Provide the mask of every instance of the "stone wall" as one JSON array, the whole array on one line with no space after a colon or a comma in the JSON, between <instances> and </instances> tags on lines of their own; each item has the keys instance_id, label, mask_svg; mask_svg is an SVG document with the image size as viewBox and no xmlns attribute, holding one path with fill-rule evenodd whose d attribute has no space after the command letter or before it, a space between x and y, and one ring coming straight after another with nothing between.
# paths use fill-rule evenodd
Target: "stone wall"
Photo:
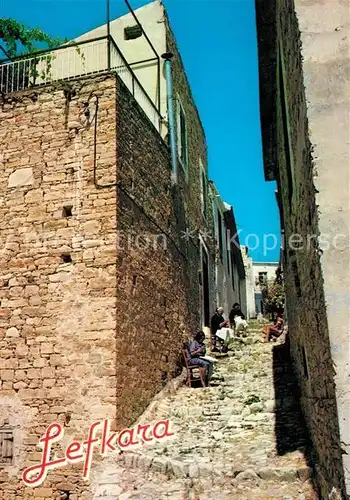
<instances>
[{"instance_id":1,"label":"stone wall","mask_svg":"<svg viewBox=\"0 0 350 500\"><path fill-rule=\"evenodd\" d=\"M178 369L182 339L198 326L198 305L193 299L198 289L198 260L195 248L179 237L176 229L182 214L171 187L169 150L121 82L110 76L101 76L63 85L49 86L7 96L2 102L0 125L1 152L0 205L1 216L0 397L0 425L7 420L14 431L14 462L0 473L0 499L32 498L33 491L21 482L21 470L40 461L41 454L35 445L50 423L59 422L65 426L65 442L54 446L59 457L68 441L85 438L89 426L99 418L110 418L115 429L132 423L140 414L150 399ZM47 500L57 499L59 490L71 491L70 500L91 499L90 484L82 484L80 466L70 466L49 475L42 488L35 489L35 495ZM97 127L94 120L98 98Z\"/></svg>"},{"instance_id":2,"label":"stone wall","mask_svg":"<svg viewBox=\"0 0 350 500\"><path fill-rule=\"evenodd\" d=\"M182 226L178 229L193 231L196 236L201 233L208 252L210 271L210 300L211 314L215 308L215 240L214 240L212 203L210 201L210 195L209 186L207 186L207 210L204 218L201 209L201 162L208 177L208 168L207 147L205 134L186 74L183 62L165 11L166 39L167 52L174 54L172 61L172 71L174 102L174 108L176 112L179 98L185 112L188 136L188 169L186 173L179 161L178 165L179 177L179 206L184 208ZM189 262L194 263L197 255L199 255L197 248L198 242L195 238L190 238L187 252L193 252ZM199 305L201 300L198 289L197 297L193 286L193 302ZM190 274L195 277L200 268L200 262L198 262L197 269L193 268Z\"/></svg>"},{"instance_id":3,"label":"stone wall","mask_svg":"<svg viewBox=\"0 0 350 500\"><path fill-rule=\"evenodd\" d=\"M51 422L64 423L69 435L82 439L89 424L100 417L115 418L116 394L115 352L116 261L115 256L116 232L115 190L99 194L92 183L94 138L94 129L87 124L84 113L84 103L96 99L91 94L100 94L98 159L101 165L100 173L107 182L115 179L115 112L116 88L114 79L96 79L75 84L73 93L70 88L49 88L14 94L2 102L0 133L1 137L1 296L1 338L0 342L1 356L1 420L14 428L14 464L1 474L3 499L30 498L33 492L20 481L20 469L37 463L41 455L36 446L39 437ZM53 491L50 480L42 492L43 498L55 498L55 488L68 481L68 476L56 474ZM65 207L72 207L72 215L62 213ZM57 445L57 454L62 453L61 445Z\"/></svg>"},{"instance_id":4,"label":"stone wall","mask_svg":"<svg viewBox=\"0 0 350 500\"><path fill-rule=\"evenodd\" d=\"M284 274L286 281L287 304L292 354L302 393L301 402L314 448L317 480L322 498L328 498L332 491L339 491L346 499L344 476L347 466L347 447L349 442L348 407L348 312L343 308L343 315L336 318L336 312L329 302L328 290L332 290L335 294L349 293L348 244L341 253L331 246L322 249L317 241L319 235L327 241L338 232L348 233L348 194L340 199L341 185L349 187L348 154L345 148L348 125L344 113L348 106L344 104L346 66L344 62L346 39L344 22L347 18L345 2L318 2L298 0L294 3L280 0L275 11L277 36L274 47L274 55L284 79L284 92L281 78L277 83L277 158L279 171L277 179L282 200L280 208L285 231ZM342 24L337 7L344 13ZM284 98L286 103L285 113L281 103ZM335 70L338 76L337 80L331 76ZM294 234L299 234L297 238L289 239ZM279 46L281 50L280 61L278 54ZM335 355L342 350L343 356ZM335 222L340 216L341 224ZM341 435L339 428L339 418L341 423ZM336 139L339 134L343 141Z\"/></svg>"},{"instance_id":5,"label":"stone wall","mask_svg":"<svg viewBox=\"0 0 350 500\"><path fill-rule=\"evenodd\" d=\"M117 177L120 183L117 219L117 229L119 235L134 234L133 241L140 236L138 248L134 244L128 249L119 249L117 259L117 328L120 345L120 358L117 363L117 378L118 382L117 409L125 424L132 422L147 405L150 399L175 372L179 360L183 328L189 336L199 326L198 307L198 248L192 241L186 242L181 236L180 231L183 215L171 185L171 168L168 148L155 130L147 124L147 119L130 95L121 86L118 95L117 128L117 151L121 162ZM142 129L143 140L139 140Z\"/></svg>"},{"instance_id":6,"label":"stone wall","mask_svg":"<svg viewBox=\"0 0 350 500\"><path fill-rule=\"evenodd\" d=\"M327 463L326 470L321 472L327 482L325 491L342 484L343 476L339 455L341 451L344 471L347 495L350 495L350 373L349 353L350 349L349 328L350 266L350 248L349 233L350 223L349 188L350 184L349 115L350 102L349 89L349 34L350 26L349 3L345 0L318 2L309 2L298 0L296 4L296 11L301 32L303 66L306 101L308 105L308 121L314 168L315 200L318 218L318 228L320 235L320 265L323 278L323 288L326 305L329 340L329 348L327 343L322 354L327 360L329 377L334 369L334 378L340 437L340 447L338 442L337 425L334 434L333 449L337 447L335 468L329 466L329 452L320 435L319 439ZM325 426L331 436L332 427L328 422L336 412L326 399L314 417L314 425L318 427ZM328 331L323 328L323 336ZM327 393L327 398L334 396Z\"/></svg>"},{"instance_id":7,"label":"stone wall","mask_svg":"<svg viewBox=\"0 0 350 500\"><path fill-rule=\"evenodd\" d=\"M248 319L256 317L255 302L254 288L255 280L254 282L253 262L250 256L249 258L247 251L247 247L241 246L241 251L243 259L245 270L245 277L246 275L245 282L246 290L245 292L247 304L247 317Z\"/></svg>"}]
</instances>

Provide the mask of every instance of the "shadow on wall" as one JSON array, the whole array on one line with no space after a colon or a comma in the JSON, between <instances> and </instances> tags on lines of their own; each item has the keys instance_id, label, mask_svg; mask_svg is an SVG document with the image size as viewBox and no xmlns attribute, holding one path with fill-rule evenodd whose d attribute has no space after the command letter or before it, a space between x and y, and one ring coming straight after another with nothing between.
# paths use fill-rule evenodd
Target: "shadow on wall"
<instances>
[{"instance_id":1,"label":"shadow on wall","mask_svg":"<svg viewBox=\"0 0 350 500\"><path fill-rule=\"evenodd\" d=\"M293 371L288 338L284 344L274 346L273 351L273 368L275 399L275 427L276 449L278 455L284 455L298 450L304 453L308 466L313 469L314 463L312 456L312 447L305 422L301 411L300 402L300 394L297 381ZM318 490L313 481L315 490Z\"/></svg>"},{"instance_id":2,"label":"shadow on wall","mask_svg":"<svg viewBox=\"0 0 350 500\"><path fill-rule=\"evenodd\" d=\"M167 381L177 375L182 359L183 325L187 332L193 332L199 323L198 314L199 295L198 276L198 248L179 236L181 230L185 230L184 200L181 193L174 197L171 186L171 167L169 150L122 82L117 79L116 126L117 133L116 152L118 165L117 172L116 231L119 239L117 248L116 269L117 276L116 299L116 343L115 380L110 383L116 383L116 424L118 431L133 424L146 409L154 396L163 388Z\"/></svg>"}]
</instances>

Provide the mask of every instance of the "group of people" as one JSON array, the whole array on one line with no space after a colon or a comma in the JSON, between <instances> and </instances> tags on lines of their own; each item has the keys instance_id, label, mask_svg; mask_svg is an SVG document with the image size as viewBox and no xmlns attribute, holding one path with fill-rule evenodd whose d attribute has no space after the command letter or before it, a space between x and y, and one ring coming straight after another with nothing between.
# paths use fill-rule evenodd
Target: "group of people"
<instances>
[{"instance_id":1,"label":"group of people","mask_svg":"<svg viewBox=\"0 0 350 500\"><path fill-rule=\"evenodd\" d=\"M200 331L195 334L188 347L188 360L190 364L198 367L203 370L206 386L213 373L213 362L208 357L204 358L206 355L205 336L204 332ZM211 325L212 351L218 351L216 344L221 341L216 335L219 330L223 328L234 328L238 317L245 319L244 315L239 304L235 303L232 308L229 315L229 319L226 320L223 315L224 311L222 307L218 307L211 319Z\"/></svg>"},{"instance_id":2,"label":"group of people","mask_svg":"<svg viewBox=\"0 0 350 500\"><path fill-rule=\"evenodd\" d=\"M217 337L217 332L223 328L231 328L235 329L237 324L238 318L245 320L245 317L241 310L241 307L239 303L235 303L232 308L229 314L229 318L227 319L224 318L224 310L222 307L218 307L215 312L211 319L211 333L212 351L214 352L218 350L217 348L218 342L222 344L221 339ZM223 350L227 350L227 347L223 346Z\"/></svg>"},{"instance_id":3,"label":"group of people","mask_svg":"<svg viewBox=\"0 0 350 500\"><path fill-rule=\"evenodd\" d=\"M206 356L205 335L202 330L194 335L193 339L188 346L188 360L191 364L199 367L203 372L203 376L207 386L213 372L213 360ZM222 307L218 307L211 319L211 328L212 352L218 351L217 344L222 341L217 335L222 328L236 328L237 324L240 320L245 320L245 316L242 312L239 304L235 303L230 311L228 320L224 318L224 311ZM288 327L280 314L274 323L267 326L262 329L264 342L268 342L272 340L276 340L283 335L287 335L288 331ZM221 348L221 352L224 352Z\"/></svg>"}]
</instances>

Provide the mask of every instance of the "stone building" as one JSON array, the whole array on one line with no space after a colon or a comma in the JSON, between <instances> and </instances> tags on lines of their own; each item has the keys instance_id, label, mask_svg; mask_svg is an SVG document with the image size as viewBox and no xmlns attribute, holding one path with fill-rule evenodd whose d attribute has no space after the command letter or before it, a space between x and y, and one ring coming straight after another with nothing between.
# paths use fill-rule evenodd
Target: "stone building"
<instances>
[{"instance_id":1,"label":"stone building","mask_svg":"<svg viewBox=\"0 0 350 500\"><path fill-rule=\"evenodd\" d=\"M263 306L262 301L263 297L262 292L262 285L266 284L269 282L275 281L276 277L276 272L280 264L276 262L253 262L253 268L254 292L255 310L257 315L259 313L264 314Z\"/></svg>"},{"instance_id":2,"label":"stone building","mask_svg":"<svg viewBox=\"0 0 350 500\"><path fill-rule=\"evenodd\" d=\"M230 305L230 309L234 303L237 302L241 305L241 309L245 316L247 315L246 277L244 263L238 236L236 221L234 214L233 207L226 203L224 205L226 209L224 216L226 225L227 255L227 260L230 264L228 269L232 284L233 294L233 301Z\"/></svg>"},{"instance_id":3,"label":"stone building","mask_svg":"<svg viewBox=\"0 0 350 500\"><path fill-rule=\"evenodd\" d=\"M215 249L214 275L215 290L214 301L215 307L223 307L225 319L229 317L228 316L233 304L237 302L241 304L242 310L245 314L246 308L245 274L242 256L237 233L237 229L232 207L223 201L214 182L210 180L209 187L210 198L211 200L214 227Z\"/></svg>"},{"instance_id":4,"label":"stone building","mask_svg":"<svg viewBox=\"0 0 350 500\"><path fill-rule=\"evenodd\" d=\"M36 62L43 71L37 78L23 59L1 65L0 159L1 268L0 311L0 463L1 499L32 498L33 491L20 480L23 469L39 462L42 456L36 445L49 424L57 422L65 426L65 441L55 445L55 453L61 457L68 441L85 439L89 425L100 419L109 419L116 430L134 422L152 398L177 371L181 360L181 341L198 328L207 325L214 306L215 245L212 206L209 202L206 139L169 22L160 1L148 6L147 34L158 55L152 71L135 73L113 38L103 38L42 55ZM81 481L81 467L72 465L49 475L42 487L35 494L46 500L58 498L61 490L74 499L92 499L94 485ZM88 54L96 42L99 55L95 67ZM171 83L176 100L170 96L169 80L163 78L166 67L171 68ZM171 101L174 105L175 130L171 128ZM117 55L121 65L108 64ZM100 47L111 49L110 58ZM159 14L164 22L159 33ZM159 86L152 91L151 81ZM72 51L79 55L78 63Z\"/></svg>"},{"instance_id":5,"label":"stone building","mask_svg":"<svg viewBox=\"0 0 350 500\"><path fill-rule=\"evenodd\" d=\"M252 258L248 256L248 247L241 247L241 249L244 265L246 279L245 277L247 304L247 318L256 318L258 313L264 314L262 303L262 290L261 285L270 281L274 281L276 278L276 272L279 266L279 263L271 262L253 262Z\"/></svg>"},{"instance_id":6,"label":"stone building","mask_svg":"<svg viewBox=\"0 0 350 500\"><path fill-rule=\"evenodd\" d=\"M254 291L255 285L254 275L253 268L253 259L249 256L248 252L249 250L247 246L241 246L241 252L243 260L245 272L245 281L246 289L245 291L247 306L246 310L248 319L256 318L255 295Z\"/></svg>"},{"instance_id":7,"label":"stone building","mask_svg":"<svg viewBox=\"0 0 350 500\"><path fill-rule=\"evenodd\" d=\"M313 443L316 481L320 489L320 498L347 498L350 492L350 473L349 296L349 113L348 77L349 73L349 6L347 1L339 0L330 1L282 0L265 2L256 0L259 53L262 136L266 180L277 180L281 223L284 234L284 255L283 268L287 297L287 308L290 331L291 354L301 390L301 403L311 439Z\"/></svg>"}]
</instances>

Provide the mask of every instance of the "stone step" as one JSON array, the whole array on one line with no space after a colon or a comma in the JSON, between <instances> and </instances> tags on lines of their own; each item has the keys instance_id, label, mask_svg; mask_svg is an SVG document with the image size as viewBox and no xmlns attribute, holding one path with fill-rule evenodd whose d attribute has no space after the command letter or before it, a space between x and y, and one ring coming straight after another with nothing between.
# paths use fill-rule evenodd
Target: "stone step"
<instances>
[{"instance_id":1,"label":"stone step","mask_svg":"<svg viewBox=\"0 0 350 500\"><path fill-rule=\"evenodd\" d=\"M118 495L102 495L94 496L93 500L118 500L120 499L120 495L116 494Z\"/></svg>"},{"instance_id":2,"label":"stone step","mask_svg":"<svg viewBox=\"0 0 350 500\"><path fill-rule=\"evenodd\" d=\"M113 483L111 482L107 484L100 484L97 488L93 496L93 500L119 500L123 491L123 489L121 488L119 483L114 479Z\"/></svg>"},{"instance_id":3,"label":"stone step","mask_svg":"<svg viewBox=\"0 0 350 500\"><path fill-rule=\"evenodd\" d=\"M158 397L140 420L144 423L151 413L152 419L161 419L167 414L173 423L176 436L172 443L162 443L121 454L131 497L162 500L168 498L192 498L184 494L188 484L206 485L207 500L227 500L233 498L240 500L271 498L309 500L316 497L310 495L312 470L307 466L305 456L307 442L301 418L297 395L291 371L281 354L277 359L273 352L274 344L254 343L259 336L262 324L248 333L253 342L238 343L228 357L219 359L215 366L215 383L206 389L185 387L182 380L176 390ZM102 490L93 500L114 500L115 495L111 478L105 476ZM147 485L159 485L163 493L152 495ZM223 488L230 492L221 497L216 495ZM142 479L130 483L129 476ZM121 493L117 500L123 499L125 494ZM276 388L276 377L281 386ZM284 453L286 449L294 452Z\"/></svg>"},{"instance_id":4,"label":"stone step","mask_svg":"<svg viewBox=\"0 0 350 500\"><path fill-rule=\"evenodd\" d=\"M211 477L214 485L216 480L223 476L228 476L234 479L243 479L250 474L257 477L261 480L276 482L286 482L305 481L311 478L312 474L312 470L309 466L291 467L267 467L256 469L251 468L246 470L237 468L230 469L229 465L226 467L223 465L195 461L175 460L170 458L160 457L152 458L140 453L129 452L124 454L125 463L128 467L136 469L147 470L163 474L168 477L172 476L176 478L206 478Z\"/></svg>"}]
</instances>

